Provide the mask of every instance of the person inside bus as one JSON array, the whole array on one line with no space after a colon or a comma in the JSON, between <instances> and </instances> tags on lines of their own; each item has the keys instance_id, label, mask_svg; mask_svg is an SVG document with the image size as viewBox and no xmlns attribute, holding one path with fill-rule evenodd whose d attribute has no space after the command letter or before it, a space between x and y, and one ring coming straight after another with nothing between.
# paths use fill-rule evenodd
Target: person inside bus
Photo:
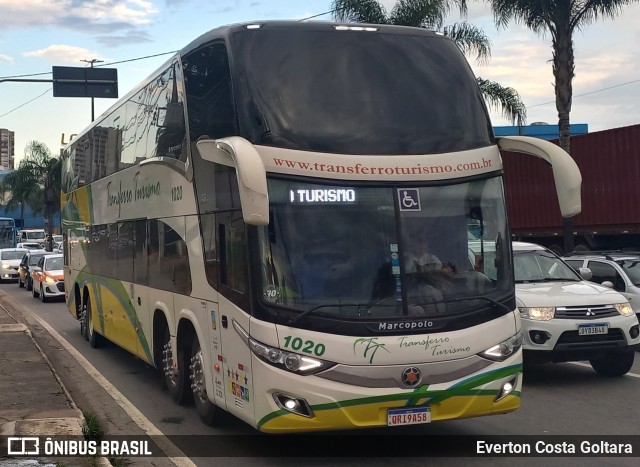
<instances>
[{"instance_id":1,"label":"person inside bus","mask_svg":"<svg viewBox=\"0 0 640 467\"><path fill-rule=\"evenodd\" d=\"M419 232L416 236L404 243L407 250L404 255L405 263L405 273L423 273L427 272L438 271L443 268L443 263L438 257L428 251L428 246L427 235L423 232Z\"/></svg>"},{"instance_id":2,"label":"person inside bus","mask_svg":"<svg viewBox=\"0 0 640 467\"><path fill-rule=\"evenodd\" d=\"M409 275L417 290L422 289L428 285L430 289L434 288L445 294L452 291L454 287L454 279L456 275L456 271L454 266L448 263L444 263L435 255L429 252L428 240L425 232L418 232L414 237L405 242L404 264L405 272Z\"/></svg>"}]
</instances>

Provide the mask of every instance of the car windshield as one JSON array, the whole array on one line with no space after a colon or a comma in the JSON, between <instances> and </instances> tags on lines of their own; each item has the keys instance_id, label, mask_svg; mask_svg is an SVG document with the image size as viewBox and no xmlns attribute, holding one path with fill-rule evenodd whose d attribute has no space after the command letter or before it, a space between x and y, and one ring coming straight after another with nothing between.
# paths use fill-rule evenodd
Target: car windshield
<instances>
[{"instance_id":1,"label":"car windshield","mask_svg":"<svg viewBox=\"0 0 640 467\"><path fill-rule=\"evenodd\" d=\"M37 265L37 264L39 260L43 255L31 255L29 259L29 265L32 266Z\"/></svg>"},{"instance_id":2,"label":"car windshield","mask_svg":"<svg viewBox=\"0 0 640 467\"><path fill-rule=\"evenodd\" d=\"M640 285L640 258L636 258L616 261L623 269L631 281L635 285Z\"/></svg>"},{"instance_id":3,"label":"car windshield","mask_svg":"<svg viewBox=\"0 0 640 467\"><path fill-rule=\"evenodd\" d=\"M21 247L27 249L40 249L42 248L40 244L36 243L25 243L21 244Z\"/></svg>"},{"instance_id":4,"label":"car windshield","mask_svg":"<svg viewBox=\"0 0 640 467\"><path fill-rule=\"evenodd\" d=\"M53 258L49 258L45 260L44 266L44 270L47 271L62 270L63 266L63 258L61 257L57 257Z\"/></svg>"},{"instance_id":5,"label":"car windshield","mask_svg":"<svg viewBox=\"0 0 640 467\"><path fill-rule=\"evenodd\" d=\"M25 251L14 251L8 250L10 251L2 251L0 254L0 259L3 260L13 260L22 259L24 255Z\"/></svg>"},{"instance_id":6,"label":"car windshield","mask_svg":"<svg viewBox=\"0 0 640 467\"><path fill-rule=\"evenodd\" d=\"M500 177L448 186L408 188L338 186L320 185L281 180L269 180L270 224L259 230L262 261L261 297L266 305L286 307L293 311L310 312L355 318L445 315L487 305L487 297L497 301L512 290L508 238ZM469 218L478 218L487 231L481 241L468 234Z\"/></svg>"},{"instance_id":7,"label":"car windshield","mask_svg":"<svg viewBox=\"0 0 640 467\"><path fill-rule=\"evenodd\" d=\"M551 281L580 281L581 279L572 268L562 261L559 257L547 250L531 250L527 251L514 251L514 271L516 283L538 282Z\"/></svg>"},{"instance_id":8,"label":"car windshield","mask_svg":"<svg viewBox=\"0 0 640 467\"><path fill-rule=\"evenodd\" d=\"M45 239L45 233L43 232L26 232L26 238L33 240L36 240Z\"/></svg>"}]
</instances>

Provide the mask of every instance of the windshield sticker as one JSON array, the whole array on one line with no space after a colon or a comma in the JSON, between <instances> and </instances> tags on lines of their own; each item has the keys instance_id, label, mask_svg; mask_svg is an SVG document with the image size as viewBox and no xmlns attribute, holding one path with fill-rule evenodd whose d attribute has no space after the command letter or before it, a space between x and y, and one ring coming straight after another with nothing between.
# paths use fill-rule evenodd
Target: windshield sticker
<instances>
[{"instance_id":1,"label":"windshield sticker","mask_svg":"<svg viewBox=\"0 0 640 467\"><path fill-rule=\"evenodd\" d=\"M280 298L280 288L274 285L269 285L264 289L263 294L263 296L265 300L269 302L274 303L278 302Z\"/></svg>"},{"instance_id":2,"label":"windshield sticker","mask_svg":"<svg viewBox=\"0 0 640 467\"><path fill-rule=\"evenodd\" d=\"M421 211L419 191L417 188L413 188L409 189L398 189L398 199L399 203L400 211Z\"/></svg>"}]
</instances>

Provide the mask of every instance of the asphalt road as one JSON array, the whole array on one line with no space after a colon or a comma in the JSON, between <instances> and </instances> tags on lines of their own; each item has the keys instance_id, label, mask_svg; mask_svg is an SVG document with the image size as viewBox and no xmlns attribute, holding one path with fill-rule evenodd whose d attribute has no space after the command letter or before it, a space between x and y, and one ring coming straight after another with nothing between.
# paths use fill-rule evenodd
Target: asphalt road
<instances>
[{"instance_id":1,"label":"asphalt road","mask_svg":"<svg viewBox=\"0 0 640 467\"><path fill-rule=\"evenodd\" d=\"M41 332L35 334L46 341L41 344L79 407L96 414L109 434L216 435L257 435L255 429L232 417L221 427L212 428L202 424L192 407L182 407L173 403L169 395L160 389L158 372L113 344L93 350L80 334L78 322L72 318L62 302L42 303L14 283L3 283L0 289L27 307L47 324ZM582 363L551 364L526 368L521 409L511 414L430 424L410 428L369 430L364 433L374 441L399 434L417 442L426 435L529 435L535 439L550 435L573 435L603 437L614 435L640 435L640 406L637 401L640 390L640 352L637 355L632 372L624 377L611 379L599 377L589 366ZM225 465L299 465L300 459L272 458L249 458L260 455L259 449L248 442L246 448L246 457L225 458ZM605 457L597 458L555 457L552 462L557 465L636 465L638 459ZM430 459L429 463L453 465L511 465L515 460L504 457L472 458L460 459ZM388 465L388 459L343 458L330 460L309 457L305 462L314 465ZM212 458L196 458L186 459L176 456L167 465L218 465ZM517 458L517 464L539 465L540 458ZM409 457L402 464L424 465L425 458ZM47 338L46 327L52 328L62 340ZM348 441L350 433L330 439ZM74 354L82 355L87 360L83 365ZM76 349L69 354L64 347ZM282 452L288 448L283 441Z\"/></svg>"}]
</instances>

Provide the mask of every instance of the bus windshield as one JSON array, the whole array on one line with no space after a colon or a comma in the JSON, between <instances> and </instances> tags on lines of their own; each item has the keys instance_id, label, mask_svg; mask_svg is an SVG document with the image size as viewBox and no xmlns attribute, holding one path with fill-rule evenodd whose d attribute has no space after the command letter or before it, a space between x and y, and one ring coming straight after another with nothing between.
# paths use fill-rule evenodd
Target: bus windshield
<instances>
[{"instance_id":1,"label":"bus windshield","mask_svg":"<svg viewBox=\"0 0 640 467\"><path fill-rule=\"evenodd\" d=\"M502 199L502 184L499 177L453 185L411 188L384 187L332 186L271 179L268 184L271 207L271 224L260 229L262 283L260 288L265 305L290 307L294 311L313 311L314 315L329 314L352 318L412 316L429 317L457 313L487 305L486 296L499 300L513 290L505 209ZM470 227L476 229L479 221L483 227L483 236L479 240L469 233ZM407 199L417 203L411 207Z\"/></svg>"},{"instance_id":2,"label":"bus windshield","mask_svg":"<svg viewBox=\"0 0 640 467\"><path fill-rule=\"evenodd\" d=\"M425 32L366 32L302 29L270 27L263 30L240 30L234 34L232 47L237 78L235 92L241 133L254 144L283 148L343 154L363 154L378 155L444 153L492 145L492 132L485 106L474 77L464 57L452 40Z\"/></svg>"}]
</instances>

